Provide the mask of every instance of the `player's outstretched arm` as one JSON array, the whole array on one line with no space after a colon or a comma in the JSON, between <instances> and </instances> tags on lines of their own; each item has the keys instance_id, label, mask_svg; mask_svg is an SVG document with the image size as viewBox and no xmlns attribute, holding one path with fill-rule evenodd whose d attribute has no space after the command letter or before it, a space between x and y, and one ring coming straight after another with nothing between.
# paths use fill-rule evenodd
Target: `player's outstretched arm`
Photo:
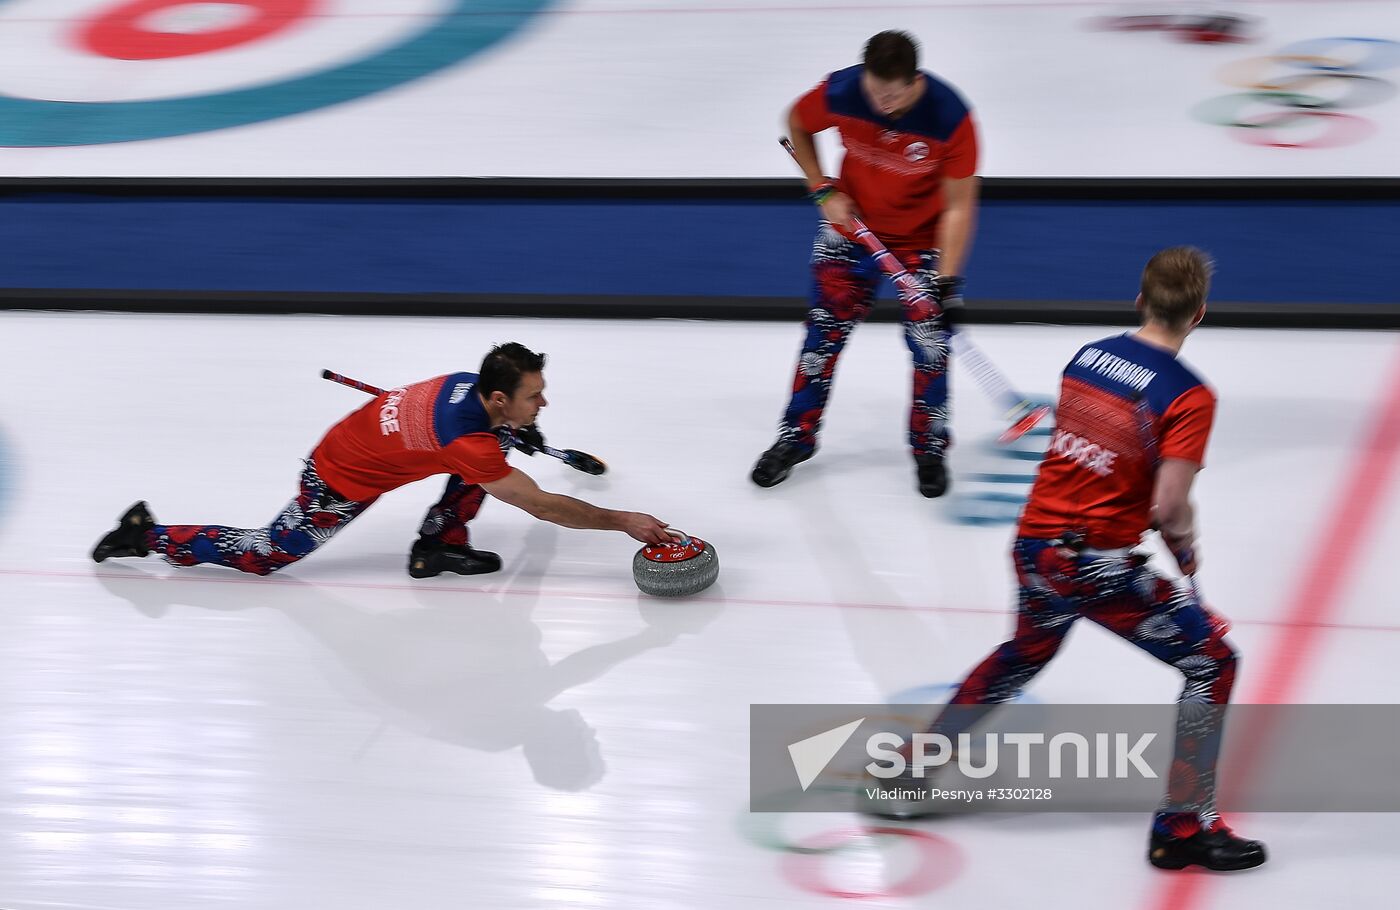
<instances>
[{"instance_id":1,"label":"player's outstretched arm","mask_svg":"<svg viewBox=\"0 0 1400 910\"><path fill-rule=\"evenodd\" d=\"M542 490L528 475L517 469L512 469L508 475L500 480L481 485L489 494L502 501L519 508L538 519L571 528L620 531L643 543L658 544L669 542L672 538L666 531L666 525L654 517L643 513L604 509L575 498Z\"/></svg>"},{"instance_id":2,"label":"player's outstretched arm","mask_svg":"<svg viewBox=\"0 0 1400 910\"><path fill-rule=\"evenodd\" d=\"M1190 501L1190 492L1200 465L1188 460L1176 458L1165 458L1158 467L1154 491L1153 520L1183 572L1193 575L1199 565L1195 543L1196 533L1194 519L1194 509Z\"/></svg>"}]
</instances>

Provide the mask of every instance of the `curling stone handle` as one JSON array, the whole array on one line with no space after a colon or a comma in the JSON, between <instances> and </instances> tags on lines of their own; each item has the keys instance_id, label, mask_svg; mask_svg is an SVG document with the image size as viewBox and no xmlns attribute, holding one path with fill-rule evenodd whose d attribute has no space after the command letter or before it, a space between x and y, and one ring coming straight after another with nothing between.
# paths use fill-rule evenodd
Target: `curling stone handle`
<instances>
[{"instance_id":1,"label":"curling stone handle","mask_svg":"<svg viewBox=\"0 0 1400 910\"><path fill-rule=\"evenodd\" d=\"M686 547L691 546L691 537L684 532L674 528L668 527L666 529L667 533L679 538L680 539L671 545Z\"/></svg>"}]
</instances>

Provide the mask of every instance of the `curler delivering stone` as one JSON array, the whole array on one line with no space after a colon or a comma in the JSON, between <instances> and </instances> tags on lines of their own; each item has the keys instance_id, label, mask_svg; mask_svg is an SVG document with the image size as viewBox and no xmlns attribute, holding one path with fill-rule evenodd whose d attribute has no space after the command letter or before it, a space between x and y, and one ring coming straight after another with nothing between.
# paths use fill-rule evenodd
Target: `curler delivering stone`
<instances>
[{"instance_id":1,"label":"curler delivering stone","mask_svg":"<svg viewBox=\"0 0 1400 910\"><path fill-rule=\"evenodd\" d=\"M679 539L663 545L642 547L635 555L633 561L633 573L636 584L643 593L660 597L679 597L693 595L707 588L718 579L719 563L716 549L708 542L672 531Z\"/></svg>"}]
</instances>

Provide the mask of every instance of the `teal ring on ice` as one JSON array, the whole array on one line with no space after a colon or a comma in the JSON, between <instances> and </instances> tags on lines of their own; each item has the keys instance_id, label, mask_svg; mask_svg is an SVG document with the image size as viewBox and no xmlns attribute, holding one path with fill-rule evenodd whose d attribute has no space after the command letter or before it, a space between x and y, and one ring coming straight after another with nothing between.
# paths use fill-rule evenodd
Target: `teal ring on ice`
<instances>
[{"instance_id":1,"label":"teal ring on ice","mask_svg":"<svg viewBox=\"0 0 1400 910\"><path fill-rule=\"evenodd\" d=\"M550 4L553 0L455 0L453 7L424 29L391 47L343 65L270 84L193 96L121 102L72 102L0 96L0 147L53 147L91 145L165 138L241 126L314 111L396 87L454 65L512 35Z\"/></svg>"}]
</instances>

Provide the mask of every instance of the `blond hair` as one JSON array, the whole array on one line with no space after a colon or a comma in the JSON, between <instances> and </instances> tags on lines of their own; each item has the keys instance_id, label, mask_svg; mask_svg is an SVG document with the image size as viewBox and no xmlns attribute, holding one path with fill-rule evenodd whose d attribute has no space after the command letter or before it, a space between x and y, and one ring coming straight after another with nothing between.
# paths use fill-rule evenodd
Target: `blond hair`
<instances>
[{"instance_id":1,"label":"blond hair","mask_svg":"<svg viewBox=\"0 0 1400 910\"><path fill-rule=\"evenodd\" d=\"M1141 296L1146 316L1176 330L1185 329L1206 300L1214 267L1208 255L1199 249L1191 246L1179 246L1161 250L1150 259L1142 273Z\"/></svg>"}]
</instances>

